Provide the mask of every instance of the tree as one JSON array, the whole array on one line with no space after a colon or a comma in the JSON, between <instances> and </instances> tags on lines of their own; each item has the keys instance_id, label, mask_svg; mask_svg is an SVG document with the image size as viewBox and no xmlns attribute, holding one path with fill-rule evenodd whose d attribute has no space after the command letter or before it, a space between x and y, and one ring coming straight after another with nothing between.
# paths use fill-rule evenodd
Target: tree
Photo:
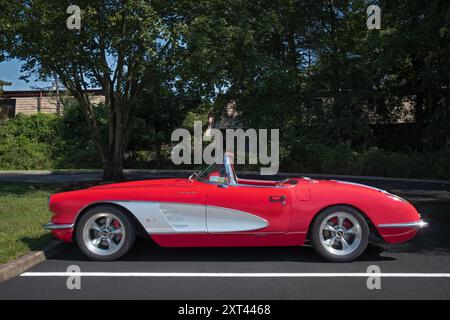
<instances>
[{"instance_id":1,"label":"tree","mask_svg":"<svg viewBox=\"0 0 450 320\"><path fill-rule=\"evenodd\" d=\"M200 2L190 7L184 12L189 28L185 36L188 45L187 54L192 63L190 74L198 76L193 79L202 82L199 86L216 89L214 98L217 108L221 109L229 100L236 100L238 111L241 112L246 125L250 127L271 128L281 128L301 117L298 107L301 101L299 93L302 87L306 53L304 39L305 22L313 9L312 1L293 1L289 0L267 1L211 1ZM283 137L280 141L286 141Z\"/></svg>"},{"instance_id":2,"label":"tree","mask_svg":"<svg viewBox=\"0 0 450 320\"><path fill-rule=\"evenodd\" d=\"M8 42L10 38L11 32L11 27L9 23L5 13L9 12L10 8L8 7L6 2L4 0L0 0L0 12L2 12L2 15L0 15L0 63L4 61L7 48L9 47ZM10 85L12 84L10 83L0 80L0 94L1 96L3 90L3 86Z\"/></svg>"},{"instance_id":3,"label":"tree","mask_svg":"<svg viewBox=\"0 0 450 320\"><path fill-rule=\"evenodd\" d=\"M371 62L369 70L374 88L374 96L379 107L386 114L386 118L399 118L395 111L404 103L405 99L411 102L412 112L415 122L416 148L421 149L434 148L443 148L449 143L450 131L450 83L449 79L450 66L448 59L450 52L450 2L443 0L437 0L425 2L393 0L395 1L379 1L382 11L383 28L381 33L372 33L366 42L367 46L366 59Z\"/></svg>"},{"instance_id":4,"label":"tree","mask_svg":"<svg viewBox=\"0 0 450 320\"><path fill-rule=\"evenodd\" d=\"M195 110L202 106L202 99L200 93L194 89L184 85L182 80L176 81L174 86L174 81L178 74L177 70L170 66L159 66L156 73L159 80L152 83L146 86L139 97L136 112L136 122L133 129L129 147L130 151L151 150L154 152L154 163L156 167L160 167L163 161L162 150L162 146L170 142L172 131L182 126L188 112Z\"/></svg>"},{"instance_id":5,"label":"tree","mask_svg":"<svg viewBox=\"0 0 450 320\"><path fill-rule=\"evenodd\" d=\"M145 86L154 81L159 81L154 77L157 66L165 63L178 46L176 24L168 23L170 15L163 5L164 2L139 0L135 1L120 1L84 0L77 3L81 10L81 29L69 30L66 26L68 1L60 0L56 1L36 0L23 0L15 2L15 10L9 10L9 21L14 21L14 42L9 51L9 56L23 60L26 76L36 74L43 79L56 76L76 99L81 108L92 138L101 155L105 180L117 180L123 178L123 157L128 143L138 97ZM101 88L105 96L105 105L107 116L107 137L102 137L99 122L94 111L96 107L91 102L87 90L94 87Z\"/></svg>"},{"instance_id":6,"label":"tree","mask_svg":"<svg viewBox=\"0 0 450 320\"><path fill-rule=\"evenodd\" d=\"M12 84L9 82L7 82L0 80L0 96L3 90L3 86L7 86Z\"/></svg>"},{"instance_id":7,"label":"tree","mask_svg":"<svg viewBox=\"0 0 450 320\"><path fill-rule=\"evenodd\" d=\"M200 73L205 85L223 89L226 98L237 101L237 107L248 127L279 128L281 132L281 144L293 154L298 153L291 149L304 142L305 138L331 144L355 140L360 135L367 135L368 127L363 114L362 106L364 102L363 93L368 87L367 81L361 81L361 65L355 56L365 27L365 8L361 1L328 1L320 2L309 0L243 1L237 0L217 1L203 1L189 10L187 16L190 26L186 38L193 56L202 63L192 67L193 73Z\"/></svg>"},{"instance_id":8,"label":"tree","mask_svg":"<svg viewBox=\"0 0 450 320\"><path fill-rule=\"evenodd\" d=\"M312 1L277 0L273 1L207 0L187 8L185 16L190 25L186 37L193 58L192 74L199 74L204 86L222 89L225 97L237 101L237 106L248 126L281 128L281 143L290 149L308 140L330 146L340 143L346 143L359 149L369 146L373 123L401 120L400 110L405 111L405 100L411 101L417 130L410 133L417 136L415 148L442 148L449 144L449 69L450 5L448 1L438 0L427 2L405 1L342 0ZM368 5L381 6L381 30L368 30L366 23Z\"/></svg>"}]
</instances>

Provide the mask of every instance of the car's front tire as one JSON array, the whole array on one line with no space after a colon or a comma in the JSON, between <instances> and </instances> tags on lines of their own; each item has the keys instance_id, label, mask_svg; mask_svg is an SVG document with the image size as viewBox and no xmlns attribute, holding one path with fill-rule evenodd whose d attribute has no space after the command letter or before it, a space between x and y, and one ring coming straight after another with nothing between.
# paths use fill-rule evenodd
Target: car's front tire
<instances>
[{"instance_id":1,"label":"car's front tire","mask_svg":"<svg viewBox=\"0 0 450 320\"><path fill-rule=\"evenodd\" d=\"M118 208L113 206L101 205L88 210L79 220L76 227L76 241L82 252L92 260L103 261L111 261L119 259L129 251L133 244L136 236L136 232L134 224L127 216L127 215Z\"/></svg>"},{"instance_id":2,"label":"car's front tire","mask_svg":"<svg viewBox=\"0 0 450 320\"><path fill-rule=\"evenodd\" d=\"M335 262L346 262L354 260L364 252L368 244L369 232L369 228L367 223L362 215L358 211L351 207L345 206L335 206L326 209L317 216L314 222L312 229L311 238L313 246L320 255L327 260Z\"/></svg>"}]
</instances>

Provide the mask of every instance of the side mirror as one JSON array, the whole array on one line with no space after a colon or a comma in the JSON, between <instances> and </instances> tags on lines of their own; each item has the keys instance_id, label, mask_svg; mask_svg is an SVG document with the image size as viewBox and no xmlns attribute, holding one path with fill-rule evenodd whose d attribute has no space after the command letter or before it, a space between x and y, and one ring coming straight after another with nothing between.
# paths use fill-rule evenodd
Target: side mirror
<instances>
[{"instance_id":1,"label":"side mirror","mask_svg":"<svg viewBox=\"0 0 450 320\"><path fill-rule=\"evenodd\" d=\"M228 188L228 185L226 184L218 184L217 186L220 188Z\"/></svg>"}]
</instances>

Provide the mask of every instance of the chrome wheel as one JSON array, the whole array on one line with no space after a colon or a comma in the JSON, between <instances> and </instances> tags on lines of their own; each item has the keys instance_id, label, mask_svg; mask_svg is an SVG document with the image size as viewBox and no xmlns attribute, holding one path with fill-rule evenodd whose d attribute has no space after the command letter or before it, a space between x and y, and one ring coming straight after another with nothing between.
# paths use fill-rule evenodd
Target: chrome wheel
<instances>
[{"instance_id":1,"label":"chrome wheel","mask_svg":"<svg viewBox=\"0 0 450 320\"><path fill-rule=\"evenodd\" d=\"M356 218L350 214L345 212L334 212L336 213L329 214L322 222L319 228L319 236L321 244L325 250L334 255L345 256L353 253L358 248L362 238L362 229L360 224Z\"/></svg>"},{"instance_id":2,"label":"chrome wheel","mask_svg":"<svg viewBox=\"0 0 450 320\"><path fill-rule=\"evenodd\" d=\"M110 213L98 213L89 218L89 219L84 225L82 235L84 244L88 250L95 254L105 256L111 255L119 251L125 242L126 232L123 222L115 215Z\"/></svg>"}]
</instances>

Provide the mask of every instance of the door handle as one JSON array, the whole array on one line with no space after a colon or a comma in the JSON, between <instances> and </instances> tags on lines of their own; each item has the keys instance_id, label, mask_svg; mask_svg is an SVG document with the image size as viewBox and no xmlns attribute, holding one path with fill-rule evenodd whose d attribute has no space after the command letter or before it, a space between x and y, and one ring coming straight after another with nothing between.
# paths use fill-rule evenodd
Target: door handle
<instances>
[{"instance_id":1,"label":"door handle","mask_svg":"<svg viewBox=\"0 0 450 320\"><path fill-rule=\"evenodd\" d=\"M284 201L286 200L286 196L284 195L280 196L270 196L269 199L270 202L282 202L283 204L287 203Z\"/></svg>"}]
</instances>

